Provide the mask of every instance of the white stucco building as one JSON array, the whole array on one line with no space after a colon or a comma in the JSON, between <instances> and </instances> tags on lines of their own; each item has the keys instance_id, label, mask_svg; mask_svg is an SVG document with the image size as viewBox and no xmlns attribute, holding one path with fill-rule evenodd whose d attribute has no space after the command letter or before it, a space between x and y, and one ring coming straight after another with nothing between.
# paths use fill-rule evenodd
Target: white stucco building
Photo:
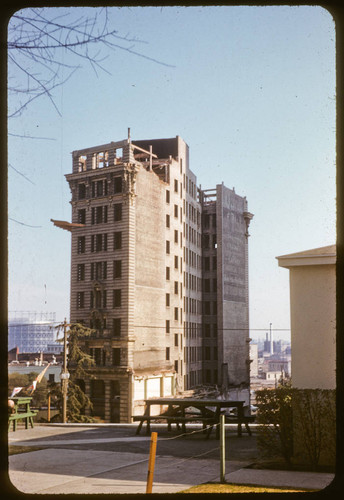
<instances>
[{"instance_id":1,"label":"white stucco building","mask_svg":"<svg viewBox=\"0 0 344 500\"><path fill-rule=\"evenodd\" d=\"M336 245L328 246L277 257L279 266L289 269L290 283L291 344L292 355L291 362L292 381L294 387L314 389L334 389L336 385Z\"/></svg>"}]
</instances>

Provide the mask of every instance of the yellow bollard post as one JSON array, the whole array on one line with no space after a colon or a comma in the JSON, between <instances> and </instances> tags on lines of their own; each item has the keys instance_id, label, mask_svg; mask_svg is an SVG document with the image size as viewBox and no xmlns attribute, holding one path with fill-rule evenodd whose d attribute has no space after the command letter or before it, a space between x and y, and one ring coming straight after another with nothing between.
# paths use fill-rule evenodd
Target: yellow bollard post
<instances>
[{"instance_id":1,"label":"yellow bollard post","mask_svg":"<svg viewBox=\"0 0 344 500\"><path fill-rule=\"evenodd\" d=\"M225 477L225 424L225 415L221 414L220 417L220 480L221 484L226 482Z\"/></svg>"},{"instance_id":2,"label":"yellow bollard post","mask_svg":"<svg viewBox=\"0 0 344 500\"><path fill-rule=\"evenodd\" d=\"M146 493L152 493L153 480L155 463L155 459L157 443L157 435L159 435L155 432L152 432L151 435L150 448L150 452L148 466L147 482L146 489Z\"/></svg>"}]
</instances>

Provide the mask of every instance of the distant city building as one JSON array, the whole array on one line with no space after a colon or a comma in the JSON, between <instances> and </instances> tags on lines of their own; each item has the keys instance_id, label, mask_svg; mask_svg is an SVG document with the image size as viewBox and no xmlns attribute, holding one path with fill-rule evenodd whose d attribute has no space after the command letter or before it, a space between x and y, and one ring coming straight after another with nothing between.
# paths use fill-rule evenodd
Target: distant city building
<instances>
[{"instance_id":1,"label":"distant city building","mask_svg":"<svg viewBox=\"0 0 344 500\"><path fill-rule=\"evenodd\" d=\"M276 380L277 383L280 378L290 377L291 373L290 360L283 359L279 359L275 357L265 359L265 360L261 366L261 375L264 379L269 380Z\"/></svg>"},{"instance_id":2,"label":"distant city building","mask_svg":"<svg viewBox=\"0 0 344 500\"><path fill-rule=\"evenodd\" d=\"M45 313L14 311L16 312L9 312L8 331L8 350L18 347L19 353L52 352L54 348L53 352L58 353L61 351L61 345L55 342L56 336L54 326L56 315L55 313Z\"/></svg>"}]
</instances>

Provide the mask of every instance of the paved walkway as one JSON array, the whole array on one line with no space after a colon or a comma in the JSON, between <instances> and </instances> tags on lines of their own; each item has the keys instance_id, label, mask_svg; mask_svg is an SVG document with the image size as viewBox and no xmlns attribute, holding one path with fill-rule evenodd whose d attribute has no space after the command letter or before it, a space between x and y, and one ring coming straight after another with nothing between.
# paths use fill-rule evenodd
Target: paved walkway
<instances>
[{"instance_id":1,"label":"paved walkway","mask_svg":"<svg viewBox=\"0 0 344 500\"><path fill-rule=\"evenodd\" d=\"M146 436L138 436L134 435L96 438L92 436L92 431L84 427L71 427L35 426L34 429L22 430L10 434L9 444L25 446L44 446L44 449L9 456L9 476L12 483L18 490L27 493L76 493L80 494L119 493L145 493L148 463L149 445L150 438ZM173 493L185 490L192 486L207 482L219 482L219 459L207 458L207 452L202 452L197 458L157 455L155 466L153 493ZM330 483L334 476L330 474L261 470L245 468L251 462L240 460L227 460L226 465L226 481L232 483L312 489L322 489ZM118 452L90 448L112 442L112 447L128 445L128 450L135 445L145 446L146 452ZM159 437L159 441L164 441L164 437ZM84 449L75 449L79 445ZM68 439L70 433L74 434Z\"/></svg>"},{"instance_id":2,"label":"paved walkway","mask_svg":"<svg viewBox=\"0 0 344 500\"><path fill-rule=\"evenodd\" d=\"M145 493L148 463L148 454L126 453L119 454L114 452L55 449L49 449L42 450L10 456L10 480L19 490L25 493L97 493ZM175 457L156 456L153 493L171 493L180 491L201 483L211 481L217 481L219 474L219 460L180 459ZM246 465L244 463L227 463L227 471L233 471Z\"/></svg>"}]
</instances>

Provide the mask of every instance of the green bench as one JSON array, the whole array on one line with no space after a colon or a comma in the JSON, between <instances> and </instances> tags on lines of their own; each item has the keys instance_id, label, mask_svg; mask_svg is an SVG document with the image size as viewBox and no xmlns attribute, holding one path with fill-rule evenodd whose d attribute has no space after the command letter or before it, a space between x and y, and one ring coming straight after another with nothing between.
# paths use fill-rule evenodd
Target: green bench
<instances>
[{"instance_id":1,"label":"green bench","mask_svg":"<svg viewBox=\"0 0 344 500\"><path fill-rule=\"evenodd\" d=\"M8 399L13 400L14 404L13 412L9 414L8 419L8 429L9 431L12 423L13 427L13 431L17 430L18 421L23 420L25 423L25 429L29 429L29 424L33 428L34 426L33 421L33 417L37 416L38 411L30 409L31 400L32 402L32 397L13 397Z\"/></svg>"}]
</instances>

